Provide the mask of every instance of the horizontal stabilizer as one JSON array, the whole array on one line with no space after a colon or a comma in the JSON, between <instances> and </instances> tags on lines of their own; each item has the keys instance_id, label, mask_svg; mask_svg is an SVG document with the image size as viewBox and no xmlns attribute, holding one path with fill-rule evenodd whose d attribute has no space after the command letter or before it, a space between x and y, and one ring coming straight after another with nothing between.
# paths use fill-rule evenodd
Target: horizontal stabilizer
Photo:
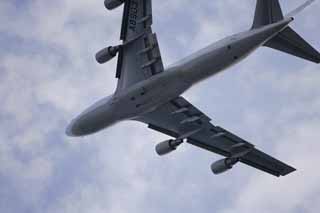
<instances>
[{"instance_id":1,"label":"horizontal stabilizer","mask_svg":"<svg viewBox=\"0 0 320 213\"><path fill-rule=\"evenodd\" d=\"M289 27L285 29L276 36L267 42L264 46L266 46L298 57L317 63L320 63L320 53L316 50L309 44L300 36L293 30Z\"/></svg>"}]
</instances>

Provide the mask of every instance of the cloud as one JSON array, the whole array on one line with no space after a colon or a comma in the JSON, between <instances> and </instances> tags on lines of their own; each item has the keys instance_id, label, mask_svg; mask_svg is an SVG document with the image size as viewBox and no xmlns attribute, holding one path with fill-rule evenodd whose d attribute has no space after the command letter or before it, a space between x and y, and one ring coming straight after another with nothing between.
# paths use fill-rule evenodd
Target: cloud
<instances>
[{"instance_id":1,"label":"cloud","mask_svg":"<svg viewBox=\"0 0 320 213\"><path fill-rule=\"evenodd\" d=\"M255 144L261 149L297 167L298 171L289 176L279 179L267 175L243 165L238 165L230 172L213 177L208 166L221 157L186 144L174 153L161 159L154 154L154 145L168 137L147 129L145 125L133 122L125 122L92 136L84 138L66 138L64 130L70 119L98 99L113 92L116 85L115 72L115 61L102 66L96 64L93 55L100 48L118 43L122 10L105 11L102 1L68 0L50 1L37 0L33 1L0 1L0 94L2 101L0 108L0 198L0 209L4 212L150 212L177 211L200 212L247 212L251 211L268 212L314 212L318 208L320 190L318 181L320 173L314 168L319 159L317 154L320 122L319 110L320 102L319 90L320 76L316 65L264 48L259 50L244 62L194 87L186 95L194 104L213 118L213 123L225 127ZM251 25L255 0L250 0L237 4L233 1L181 1L153 1L154 13L154 29L158 35L163 58L167 65L226 35L247 29ZM319 49L316 17L320 4L316 5L297 18L294 28ZM281 2L286 11L301 3L297 0L290 2Z\"/></svg>"}]
</instances>

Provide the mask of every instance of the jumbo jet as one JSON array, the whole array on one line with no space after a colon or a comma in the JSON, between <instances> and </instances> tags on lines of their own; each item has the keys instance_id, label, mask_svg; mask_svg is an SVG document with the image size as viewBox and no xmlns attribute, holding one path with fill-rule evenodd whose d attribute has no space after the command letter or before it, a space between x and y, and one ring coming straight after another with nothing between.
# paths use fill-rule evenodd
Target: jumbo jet
<instances>
[{"instance_id":1,"label":"jumbo jet","mask_svg":"<svg viewBox=\"0 0 320 213\"><path fill-rule=\"evenodd\" d=\"M190 56L173 64L165 69L161 57L157 36L152 30L152 0L105 0L104 4L107 9L112 10L124 4L120 39L121 45L107 47L96 54L96 61L101 64L105 63L117 56L116 76L118 83L114 94L99 101L90 107L72 121L67 128L66 133L69 137L84 136L95 133L121 121L128 120L138 121L147 124L149 128L167 135L171 138L155 146L157 154L164 155L176 150L181 144L188 143L214 153L224 156L221 160L212 163L211 169L214 174L219 174L231 169L236 164L240 162L278 177L287 175L296 169L257 149L254 145L224 129L211 123L211 119L180 95L193 85L218 73L241 61L259 47L269 47L315 63L320 63L320 54L292 29L289 25L294 19L295 15L313 2L315 0L310 0L285 16L283 14L278 0L257 0L253 24L249 30L233 35L214 43Z\"/></svg>"}]
</instances>

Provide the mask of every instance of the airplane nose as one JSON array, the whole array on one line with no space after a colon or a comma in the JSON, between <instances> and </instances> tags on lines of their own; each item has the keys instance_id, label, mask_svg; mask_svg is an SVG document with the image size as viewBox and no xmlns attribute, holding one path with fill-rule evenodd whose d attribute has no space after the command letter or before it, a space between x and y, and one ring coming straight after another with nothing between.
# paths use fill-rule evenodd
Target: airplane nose
<instances>
[{"instance_id":1,"label":"airplane nose","mask_svg":"<svg viewBox=\"0 0 320 213\"><path fill-rule=\"evenodd\" d=\"M74 121L72 121L67 127L65 131L65 134L70 137L74 137L77 136L73 133Z\"/></svg>"},{"instance_id":2,"label":"airplane nose","mask_svg":"<svg viewBox=\"0 0 320 213\"><path fill-rule=\"evenodd\" d=\"M103 118L101 114L96 114L92 112L85 115L82 115L72 121L71 122L67 127L65 131L65 134L70 137L79 137L84 136L95 133L100 130L115 123L115 119L112 119L112 115L103 114Z\"/></svg>"},{"instance_id":3,"label":"airplane nose","mask_svg":"<svg viewBox=\"0 0 320 213\"><path fill-rule=\"evenodd\" d=\"M83 136L87 134L85 131L83 131L81 119L79 118L75 118L77 119L73 119L69 125L67 127L65 131L65 134L70 137L78 137Z\"/></svg>"},{"instance_id":4,"label":"airplane nose","mask_svg":"<svg viewBox=\"0 0 320 213\"><path fill-rule=\"evenodd\" d=\"M113 124L117 121L115 115L115 108L110 105L109 102L110 98L105 98L90 107L73 120L71 122L67 127L65 131L66 135L72 137L77 137L84 136L95 133Z\"/></svg>"},{"instance_id":5,"label":"airplane nose","mask_svg":"<svg viewBox=\"0 0 320 213\"><path fill-rule=\"evenodd\" d=\"M65 134L70 137L77 137L84 136L90 133L91 132L86 132L81 125L82 125L81 120L77 119L76 119L72 121L67 127L65 131Z\"/></svg>"}]
</instances>

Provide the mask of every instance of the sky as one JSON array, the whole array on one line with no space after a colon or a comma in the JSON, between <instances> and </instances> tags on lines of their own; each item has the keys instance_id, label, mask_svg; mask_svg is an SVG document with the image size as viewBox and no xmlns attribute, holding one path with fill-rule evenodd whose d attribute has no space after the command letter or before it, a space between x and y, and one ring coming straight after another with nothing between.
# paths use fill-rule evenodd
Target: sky
<instances>
[{"instance_id":1,"label":"sky","mask_svg":"<svg viewBox=\"0 0 320 213\"><path fill-rule=\"evenodd\" d=\"M262 47L240 64L193 87L183 96L212 118L212 123L223 127L256 145L260 149L297 168L296 172L281 178L277 178L241 164L236 166L230 171L215 177L210 170L210 164L222 157L185 143L172 154L162 157L155 155L154 146L169 137L148 129L144 124L133 122L124 122L91 136L80 138L70 138L65 135L65 128L72 119L95 101L114 92L116 85L115 73L116 59L104 65L97 64L94 59L95 53L106 46L119 44L119 39L122 8L111 11L105 10L102 0L0 0L0 9L0 212L16 213L65 212L69 213L140 212L210 212L222 213L241 212L317 213L320 207L320 172L318 168L320 144L320 69L318 65ZM154 30L158 36L163 61L166 66L224 37L251 28L256 0L217 0L213 1L201 0L153 0ZM317 49L320 50L319 31L320 2L316 3L299 15L291 26ZM285 14L300 4L302 0L280 0Z\"/></svg>"}]
</instances>

